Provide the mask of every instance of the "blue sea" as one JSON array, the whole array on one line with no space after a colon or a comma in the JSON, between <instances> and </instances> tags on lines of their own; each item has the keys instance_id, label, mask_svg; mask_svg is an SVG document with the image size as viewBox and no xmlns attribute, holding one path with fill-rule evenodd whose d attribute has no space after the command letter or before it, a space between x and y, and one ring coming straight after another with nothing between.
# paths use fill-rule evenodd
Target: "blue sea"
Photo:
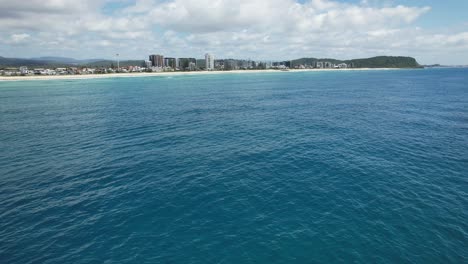
<instances>
[{"instance_id":1,"label":"blue sea","mask_svg":"<svg viewBox=\"0 0 468 264\"><path fill-rule=\"evenodd\" d=\"M468 263L468 69L419 69L401 70L258 73L69 80L0 82L0 264L52 263Z\"/></svg>"}]
</instances>

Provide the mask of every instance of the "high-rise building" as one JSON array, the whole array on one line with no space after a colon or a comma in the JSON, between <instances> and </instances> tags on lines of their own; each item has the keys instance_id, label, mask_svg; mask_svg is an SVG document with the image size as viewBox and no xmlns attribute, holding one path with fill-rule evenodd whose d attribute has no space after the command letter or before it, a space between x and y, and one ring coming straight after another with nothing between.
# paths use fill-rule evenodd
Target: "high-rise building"
<instances>
[{"instance_id":1,"label":"high-rise building","mask_svg":"<svg viewBox=\"0 0 468 264\"><path fill-rule=\"evenodd\" d=\"M237 70L239 69L238 62L237 60L231 59L228 59L224 60L224 70Z\"/></svg>"},{"instance_id":2,"label":"high-rise building","mask_svg":"<svg viewBox=\"0 0 468 264\"><path fill-rule=\"evenodd\" d=\"M205 55L205 66L206 70L214 70L214 61L215 59L213 55L208 53L206 54Z\"/></svg>"},{"instance_id":3,"label":"high-rise building","mask_svg":"<svg viewBox=\"0 0 468 264\"><path fill-rule=\"evenodd\" d=\"M152 63L152 66L155 67L163 67L165 66L164 61L164 56L162 55L151 55L150 54L149 59Z\"/></svg>"},{"instance_id":4,"label":"high-rise building","mask_svg":"<svg viewBox=\"0 0 468 264\"><path fill-rule=\"evenodd\" d=\"M174 69L176 68L176 59L174 58L164 58L164 64L166 67L170 67Z\"/></svg>"},{"instance_id":5,"label":"high-rise building","mask_svg":"<svg viewBox=\"0 0 468 264\"><path fill-rule=\"evenodd\" d=\"M190 63L193 63L192 68L196 68L196 59L194 58L179 58L178 61L178 68L181 70L190 70Z\"/></svg>"}]
</instances>

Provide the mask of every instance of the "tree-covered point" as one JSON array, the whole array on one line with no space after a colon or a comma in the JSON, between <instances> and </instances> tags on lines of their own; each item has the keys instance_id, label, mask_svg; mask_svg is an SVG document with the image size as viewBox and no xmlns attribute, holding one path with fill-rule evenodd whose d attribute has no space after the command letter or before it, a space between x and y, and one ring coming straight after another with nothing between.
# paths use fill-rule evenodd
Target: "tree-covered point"
<instances>
[{"instance_id":1,"label":"tree-covered point","mask_svg":"<svg viewBox=\"0 0 468 264\"><path fill-rule=\"evenodd\" d=\"M355 59L344 62L348 64L351 64L353 68L416 68L421 67L417 62L415 58L398 56L399 57L389 56L379 56L371 58L363 59Z\"/></svg>"}]
</instances>

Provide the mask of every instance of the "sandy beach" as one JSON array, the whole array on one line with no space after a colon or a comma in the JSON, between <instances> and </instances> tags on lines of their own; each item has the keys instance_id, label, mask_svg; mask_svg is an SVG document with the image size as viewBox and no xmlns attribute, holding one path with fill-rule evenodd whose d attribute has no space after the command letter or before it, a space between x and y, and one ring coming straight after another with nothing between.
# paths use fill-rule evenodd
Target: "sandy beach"
<instances>
[{"instance_id":1,"label":"sandy beach","mask_svg":"<svg viewBox=\"0 0 468 264\"><path fill-rule=\"evenodd\" d=\"M141 73L121 73L99 74L73 75L45 75L23 76L0 76L0 81L16 81L39 80L69 80L88 79L111 78L128 78L141 77L164 76L172 76L193 75L234 74L279 73L309 72L334 71L359 71L382 70L397 70L394 68L354 68L352 69L292 69L287 71L277 70L244 70L222 71L204 71L182 72L153 72L149 73L145 72Z\"/></svg>"}]
</instances>

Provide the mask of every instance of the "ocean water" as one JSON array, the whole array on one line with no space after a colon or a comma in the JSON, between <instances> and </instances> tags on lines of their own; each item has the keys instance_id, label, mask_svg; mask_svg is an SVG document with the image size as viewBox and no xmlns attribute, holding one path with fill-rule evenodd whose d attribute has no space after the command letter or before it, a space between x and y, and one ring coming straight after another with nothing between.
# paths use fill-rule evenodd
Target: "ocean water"
<instances>
[{"instance_id":1,"label":"ocean water","mask_svg":"<svg viewBox=\"0 0 468 264\"><path fill-rule=\"evenodd\" d=\"M358 263L468 263L468 69L427 69L417 70L361 71L202 75L192 76L5 82L0 82L0 263Z\"/></svg>"}]
</instances>

